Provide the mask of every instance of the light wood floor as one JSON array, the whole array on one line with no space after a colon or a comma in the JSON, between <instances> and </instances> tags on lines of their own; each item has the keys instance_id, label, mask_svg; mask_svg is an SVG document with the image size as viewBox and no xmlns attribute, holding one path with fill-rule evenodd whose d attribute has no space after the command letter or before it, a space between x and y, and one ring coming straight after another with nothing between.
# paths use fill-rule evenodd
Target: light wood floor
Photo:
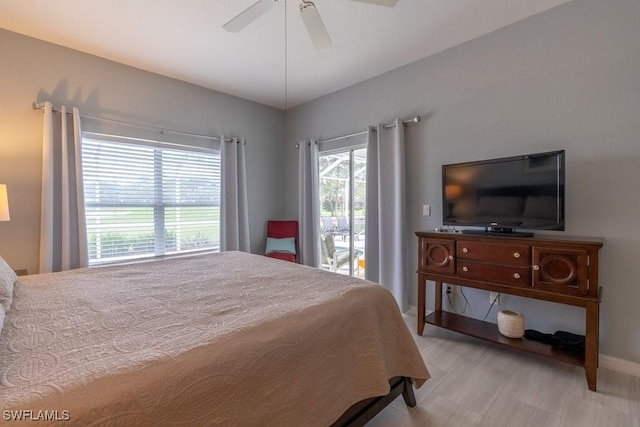
<instances>
[{"instance_id":1,"label":"light wood floor","mask_svg":"<svg viewBox=\"0 0 640 427\"><path fill-rule=\"evenodd\" d=\"M396 400L366 426L394 426L450 426L454 427L477 426L509 426L520 427L565 426L640 427L640 378L602 368L598 369L598 392L589 392L583 368L524 354L426 324L422 338L416 334L416 316L406 316L405 319L414 336L432 377L416 393L417 407L408 409L401 396Z\"/></svg>"}]
</instances>

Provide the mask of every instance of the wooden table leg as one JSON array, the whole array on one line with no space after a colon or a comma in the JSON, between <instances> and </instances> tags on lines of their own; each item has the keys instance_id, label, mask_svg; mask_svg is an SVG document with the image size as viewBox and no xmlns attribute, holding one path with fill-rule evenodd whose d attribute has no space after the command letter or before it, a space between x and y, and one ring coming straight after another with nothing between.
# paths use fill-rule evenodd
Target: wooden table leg
<instances>
[{"instance_id":1,"label":"wooden table leg","mask_svg":"<svg viewBox=\"0 0 640 427\"><path fill-rule=\"evenodd\" d=\"M597 373L599 350L599 303L591 301L586 303L586 324L585 347L585 373L587 378L588 386L591 391L596 391L597 383Z\"/></svg>"},{"instance_id":2,"label":"wooden table leg","mask_svg":"<svg viewBox=\"0 0 640 427\"><path fill-rule=\"evenodd\" d=\"M434 310L437 311L442 311L442 282L438 281L436 282L435 283L435 291Z\"/></svg>"},{"instance_id":3,"label":"wooden table leg","mask_svg":"<svg viewBox=\"0 0 640 427\"><path fill-rule=\"evenodd\" d=\"M426 293L426 279L422 274L418 274L418 288L417 319L417 331L418 335L422 336L424 330L425 320Z\"/></svg>"}]
</instances>

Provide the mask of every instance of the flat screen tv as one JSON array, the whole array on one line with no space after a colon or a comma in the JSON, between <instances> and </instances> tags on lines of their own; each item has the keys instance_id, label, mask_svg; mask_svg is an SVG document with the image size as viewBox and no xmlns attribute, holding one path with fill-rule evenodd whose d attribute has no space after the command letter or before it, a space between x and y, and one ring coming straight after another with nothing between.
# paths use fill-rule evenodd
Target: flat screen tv
<instances>
[{"instance_id":1,"label":"flat screen tv","mask_svg":"<svg viewBox=\"0 0 640 427\"><path fill-rule=\"evenodd\" d=\"M502 158L445 165L442 165L443 225L466 227L464 226L484 227L484 230L470 229L462 232L491 233L513 235L533 235L529 232L520 232L515 230L564 230L565 172L565 150Z\"/></svg>"}]
</instances>

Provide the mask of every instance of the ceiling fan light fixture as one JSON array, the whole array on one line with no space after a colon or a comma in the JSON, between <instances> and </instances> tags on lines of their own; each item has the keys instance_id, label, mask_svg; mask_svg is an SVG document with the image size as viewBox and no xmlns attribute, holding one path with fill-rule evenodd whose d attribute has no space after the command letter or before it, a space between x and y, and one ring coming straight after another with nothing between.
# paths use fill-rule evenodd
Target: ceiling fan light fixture
<instances>
[{"instance_id":1,"label":"ceiling fan light fixture","mask_svg":"<svg viewBox=\"0 0 640 427\"><path fill-rule=\"evenodd\" d=\"M279 0L259 0L222 26L224 29L230 32L239 32L254 21L263 15L279 3Z\"/></svg>"},{"instance_id":2,"label":"ceiling fan light fixture","mask_svg":"<svg viewBox=\"0 0 640 427\"><path fill-rule=\"evenodd\" d=\"M332 41L315 4L309 0L301 0L299 8L302 20L313 43L316 48L321 49L331 45ZM265 14L272 8L279 4L279 0L258 0L249 7L222 26L225 30L231 32L238 32ZM400 0L351 0L375 5L389 7L395 7Z\"/></svg>"},{"instance_id":3,"label":"ceiling fan light fixture","mask_svg":"<svg viewBox=\"0 0 640 427\"><path fill-rule=\"evenodd\" d=\"M300 13L303 21L313 43L316 48L321 49L331 45L332 41L316 7L314 3L310 1L303 0L300 6Z\"/></svg>"}]
</instances>

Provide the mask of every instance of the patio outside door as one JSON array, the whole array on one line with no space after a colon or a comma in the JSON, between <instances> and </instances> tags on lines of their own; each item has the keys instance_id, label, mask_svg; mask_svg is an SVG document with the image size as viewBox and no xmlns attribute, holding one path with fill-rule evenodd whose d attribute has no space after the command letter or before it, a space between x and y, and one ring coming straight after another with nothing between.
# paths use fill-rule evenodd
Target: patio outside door
<instances>
[{"instance_id":1,"label":"patio outside door","mask_svg":"<svg viewBox=\"0 0 640 427\"><path fill-rule=\"evenodd\" d=\"M321 217L320 229L321 239L321 252L322 268L342 274L360 277L364 278L365 260L364 246L365 240L365 233L366 167L366 148L351 148L319 154L319 190Z\"/></svg>"}]
</instances>

